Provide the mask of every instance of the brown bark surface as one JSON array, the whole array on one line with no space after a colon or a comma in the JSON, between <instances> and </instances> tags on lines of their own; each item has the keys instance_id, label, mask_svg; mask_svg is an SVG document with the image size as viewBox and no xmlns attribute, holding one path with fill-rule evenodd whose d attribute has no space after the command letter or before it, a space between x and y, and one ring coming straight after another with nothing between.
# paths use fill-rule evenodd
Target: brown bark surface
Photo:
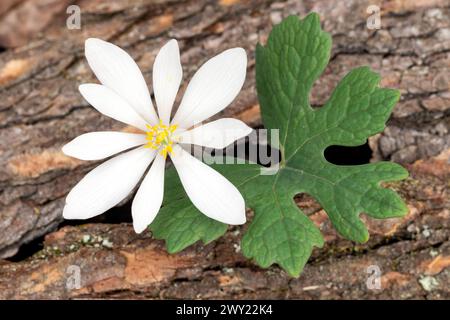
<instances>
[{"instance_id":1,"label":"brown bark surface","mask_svg":"<svg viewBox=\"0 0 450 320\"><path fill-rule=\"evenodd\" d=\"M390 186L396 189L407 199L410 212L406 218L383 221L367 220L372 239L362 246L338 237L324 214L308 197L298 197L299 206L307 208L311 219L321 228L326 240L324 248L315 250L301 277L295 280L275 266L265 270L257 267L240 254L239 243L243 229L238 226L232 229L222 238L206 246L197 244L178 254L171 255L166 252L163 242L152 239L150 234L136 235L129 224L88 224L76 227L68 226L46 236L44 249L25 261L0 265L0 299L47 298L212 298L322 298L326 299L353 298L393 298L397 299L416 298L450 298L450 217L447 185L450 171L443 156L426 161L420 161L409 167L411 175L410 179ZM369 290L366 284L368 278L367 267L377 265L381 272L381 290ZM74 289L70 285L74 278L74 266L80 270L80 289Z\"/></svg>"},{"instance_id":2,"label":"brown bark surface","mask_svg":"<svg viewBox=\"0 0 450 320\"><path fill-rule=\"evenodd\" d=\"M245 1L231 0L209 1L77 1L82 13L80 30L68 30L65 25L67 1L48 0L43 2L7 0L0 3L0 46L5 49L0 55L0 258L11 258L27 243L45 235L45 248L24 261L14 262L3 260L0 264L0 298L64 298L87 297L179 298L449 298L450 259L448 182L449 178L450 40L450 5L444 0L382 1L381 30L369 30L366 26L366 7L374 1L296 1ZM263 271L239 253L240 228L230 230L225 237L207 246L198 244L177 255L167 255L162 242L153 240L149 234L136 236L129 224L90 223L86 225L61 227L64 198L68 192L96 163L78 161L61 154L61 146L80 134L96 130L131 130L117 122L99 114L84 101L77 90L78 84L96 81L83 56L83 43L87 37L97 37L114 42L127 50L137 61L147 79L151 79L151 68L158 49L170 38L177 38L180 44L185 86L195 70L210 57L227 48L238 46L246 48L249 59L247 79L243 90L233 104L221 114L240 118L253 126L261 125L254 76L254 49L257 42L265 43L271 27L289 14L303 15L316 10L321 16L324 29L333 35L332 61L312 91L311 101L315 105L323 104L339 80L351 69L360 65L369 65L383 76L382 85L400 89L402 96L384 132L369 141L375 159L391 160L407 165L412 178L392 186L402 194L410 209L408 216L401 220L368 221L372 236L366 245L358 245L344 240L335 234L324 213L312 200L305 196L298 197L299 203L324 232L327 242L325 248L316 250L299 280L290 278L275 266ZM368 290L366 267L374 264L381 266L383 290ZM66 285L69 265L81 266L82 289L69 291Z\"/></svg>"}]
</instances>

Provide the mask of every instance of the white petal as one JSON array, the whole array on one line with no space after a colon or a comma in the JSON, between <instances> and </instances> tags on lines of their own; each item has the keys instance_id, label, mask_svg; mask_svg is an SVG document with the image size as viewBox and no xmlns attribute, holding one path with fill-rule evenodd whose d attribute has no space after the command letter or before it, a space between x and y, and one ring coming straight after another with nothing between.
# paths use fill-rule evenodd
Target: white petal
<instances>
[{"instance_id":1,"label":"white petal","mask_svg":"<svg viewBox=\"0 0 450 320\"><path fill-rule=\"evenodd\" d=\"M174 103L182 78L182 67L180 61L180 57L178 44L176 40L172 39L165 45L161 48L155 59L153 67L153 87L156 103L158 110L159 117L165 124L169 124L172 107Z\"/></svg>"},{"instance_id":2,"label":"white petal","mask_svg":"<svg viewBox=\"0 0 450 320\"><path fill-rule=\"evenodd\" d=\"M191 80L187 88L182 101L171 123L177 124L182 128L188 128L208 118L221 111L231 103L240 91L245 80L247 59L245 50L241 48L234 48L225 51L209 60L197 71Z\"/></svg>"},{"instance_id":3,"label":"white petal","mask_svg":"<svg viewBox=\"0 0 450 320\"><path fill-rule=\"evenodd\" d=\"M246 219L245 212L245 203L243 197L234 185L219 173L199 160L195 158L185 151L179 146L175 144L171 157L184 188L191 201L202 213L211 218L224 223L236 225L245 223Z\"/></svg>"},{"instance_id":4,"label":"white petal","mask_svg":"<svg viewBox=\"0 0 450 320\"><path fill-rule=\"evenodd\" d=\"M237 119L229 118L223 118L181 133L178 137L178 141L182 143L194 144L211 148L221 149L226 147L235 141L250 134L252 128L248 127L245 123Z\"/></svg>"},{"instance_id":5,"label":"white petal","mask_svg":"<svg viewBox=\"0 0 450 320\"><path fill-rule=\"evenodd\" d=\"M162 155L157 155L154 162L139 188L137 193L133 201L132 206L133 225L136 233L142 233L154 219L159 211L163 200L164 188L164 181L165 159Z\"/></svg>"},{"instance_id":6,"label":"white petal","mask_svg":"<svg viewBox=\"0 0 450 320\"><path fill-rule=\"evenodd\" d=\"M146 131L146 121L123 99L112 90L103 85L95 84L84 84L79 86L79 90L83 97L97 110L101 113L109 117L140 129Z\"/></svg>"},{"instance_id":7,"label":"white petal","mask_svg":"<svg viewBox=\"0 0 450 320\"><path fill-rule=\"evenodd\" d=\"M131 105L135 110L139 114L149 123L156 124L158 121L145 80L138 66L130 55L119 47L113 44L99 39L90 38L85 41L85 54L88 62L92 70L102 84L114 91Z\"/></svg>"},{"instance_id":8,"label":"white petal","mask_svg":"<svg viewBox=\"0 0 450 320\"><path fill-rule=\"evenodd\" d=\"M113 158L103 163L88 173L70 192L66 198L66 204L64 208L63 215L64 219L87 219L98 215L115 206L127 196L133 189L139 181L148 166L155 156L156 152L147 148L141 147L138 148Z\"/></svg>"},{"instance_id":9,"label":"white petal","mask_svg":"<svg viewBox=\"0 0 450 320\"><path fill-rule=\"evenodd\" d=\"M83 160L99 160L136 146L146 144L146 136L142 134L138 134L118 132L104 131L102 132L93 132L80 135L67 144L63 146L62 150L66 155Z\"/></svg>"}]
</instances>

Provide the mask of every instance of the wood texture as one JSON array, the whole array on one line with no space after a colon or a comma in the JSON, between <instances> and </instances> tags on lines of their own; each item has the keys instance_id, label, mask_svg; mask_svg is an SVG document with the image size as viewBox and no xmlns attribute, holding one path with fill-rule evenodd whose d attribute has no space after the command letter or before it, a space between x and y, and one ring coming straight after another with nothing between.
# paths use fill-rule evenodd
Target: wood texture
<instances>
[{"instance_id":1,"label":"wood texture","mask_svg":"<svg viewBox=\"0 0 450 320\"><path fill-rule=\"evenodd\" d=\"M2 262L0 269L0 298L130 297L145 298L188 297L285 298L382 298L448 298L450 255L449 251L448 170L450 87L450 7L447 1L382 1L381 30L369 30L366 26L366 7L374 1L242 1L232 0L210 1L78 1L82 15L80 30L68 30L65 25L65 1L46 0L46 5L32 9L34 1L4 1L0 6L0 47L6 48L0 55L0 258L12 257L25 244L47 234L44 250L22 262ZM261 125L254 78L254 49L257 42L264 43L273 24L290 14L304 15L311 11L320 13L324 29L334 36L331 63L313 89L311 100L314 105L323 104L341 77L355 66L368 65L383 76L382 85L400 89L403 96L384 132L370 139L374 159L388 159L407 165L412 169L412 178L395 186L406 199L410 209L408 217L401 221L369 222L373 236L367 245L356 246L335 236L324 214L311 199L299 197L299 204L308 209L327 236L327 248L316 250L302 277L292 280L276 267L264 271L244 259L238 251L239 228L230 232L221 240L205 247L197 245L178 255L168 256L160 243L148 235L137 237L128 224L107 224L95 223L80 227L67 226L53 233L62 222L61 212L66 194L95 163L78 161L63 155L59 149L62 145L82 133L97 130L131 130L95 112L77 92L78 84L96 81L83 56L83 41L89 37L98 37L121 45L136 59L146 78L150 80L153 61L159 48L170 38L177 38L180 44L185 86L195 70L207 59L227 48L238 46L246 48L249 59L247 79L243 90L233 104L222 115L238 117L253 126ZM364 286L367 275L363 269L372 262L382 265L384 291L370 291ZM65 286L66 267L73 263L82 265L84 277L82 290L68 291ZM79 245L85 234L110 238L114 248L93 244ZM43 18L31 28L14 16L26 21Z\"/></svg>"},{"instance_id":2,"label":"wood texture","mask_svg":"<svg viewBox=\"0 0 450 320\"><path fill-rule=\"evenodd\" d=\"M166 252L163 242L152 239L150 234L136 235L130 224L89 224L77 227L68 226L46 236L44 249L24 262L0 264L0 299L115 298L256 298L266 299L279 298L312 298L331 299L392 298L396 299L419 298L450 299L450 219L448 185L450 172L444 156L426 161L421 161L409 166L411 177L407 180L390 186L400 191L408 201L409 211L407 218L379 221L366 219L371 233L371 239L365 245L356 245L337 236L327 219L325 214L310 198L303 196L297 199L299 206L308 208L309 216L324 233L326 241L324 248L315 250L301 277L295 280L275 266L265 270L258 268L240 254L239 243L243 229L239 227L231 228L223 238L206 246L197 244L178 254L170 255ZM381 272L381 289L369 290L366 284L368 278L367 267L377 265ZM74 265L80 272L80 289L73 289L66 287L74 275Z\"/></svg>"}]
</instances>

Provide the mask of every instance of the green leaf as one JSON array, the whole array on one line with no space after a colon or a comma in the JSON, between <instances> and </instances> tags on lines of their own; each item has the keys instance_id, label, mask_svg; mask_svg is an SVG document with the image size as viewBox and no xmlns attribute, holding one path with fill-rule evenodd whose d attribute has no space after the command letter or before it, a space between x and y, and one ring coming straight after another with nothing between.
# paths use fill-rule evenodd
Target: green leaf
<instances>
[{"instance_id":1,"label":"green leaf","mask_svg":"<svg viewBox=\"0 0 450 320\"><path fill-rule=\"evenodd\" d=\"M378 88L380 78L367 67L358 68L352 71L339 83L327 103L321 108L314 110L309 103L310 88L323 71L329 60L331 44L330 36L321 30L319 16L313 13L301 20L294 16L289 17L273 29L266 46L258 46L256 53L256 80L263 121L266 128L279 129L282 154L281 170L273 178L271 186L274 200L269 206L278 206L278 210L272 209L270 213L255 211L255 218L243 240L242 246L244 254L265 266L271 263L278 263L292 275L298 275L307 259L313 246L320 246L322 242L317 229L307 218L303 219L303 234L293 232L287 227L291 216L303 216L295 206L277 205L282 201L289 202L295 194L303 192L310 194L320 202L335 227L342 236L355 241L364 242L368 240L368 231L358 216L363 212L374 218L385 218L403 216L406 212L406 206L395 192L380 187L380 182L404 179L408 172L397 164L386 162L355 166L339 166L329 163L324 157L324 150L331 145L356 146L365 143L368 137L383 130L387 119L399 97L398 91ZM288 239L289 243L297 243L300 245L287 247L273 244L280 237ZM281 223L286 229L279 228ZM306 238L304 232L309 232Z\"/></svg>"},{"instance_id":2,"label":"green leaf","mask_svg":"<svg viewBox=\"0 0 450 320\"><path fill-rule=\"evenodd\" d=\"M363 144L369 136L381 132L399 96L397 91L377 87L381 78L367 67L354 69L342 79L325 105L317 109L311 108L309 101L310 90L328 63L331 46L331 36L321 30L318 14L310 14L303 21L292 15L273 28L266 46L258 45L256 52L256 82L264 126L268 129L279 129L280 143L282 158L278 172L273 175L261 175L260 167L254 164L242 165L218 165L212 166L235 184L244 196L247 206L254 210L255 215L242 239L242 251L245 256L252 258L263 268L277 263L292 276L298 276L308 259L314 246L322 247L323 238L318 228L294 203L294 196L300 193L308 193L320 202L338 232L343 236L354 241L363 242L369 238L367 229L358 216L363 213L375 218L399 217L406 213L406 206L396 193L380 186L380 182L399 180L407 177L407 171L398 164L383 162L353 166L340 166L329 163L324 157L324 150L331 145L354 146ZM204 216L190 203L172 172L172 178L166 180L170 199L158 215L151 228L157 237L166 239L169 251L179 251L198 240L211 241L225 233L225 226Z\"/></svg>"},{"instance_id":3,"label":"green leaf","mask_svg":"<svg viewBox=\"0 0 450 320\"><path fill-rule=\"evenodd\" d=\"M157 239L165 239L167 247L168 253L176 253L191 245L200 239L206 244L222 236L227 231L227 225L213 220L198 212L192 205L188 198L181 199L162 208L149 228L153 231L153 236Z\"/></svg>"},{"instance_id":4,"label":"green leaf","mask_svg":"<svg viewBox=\"0 0 450 320\"><path fill-rule=\"evenodd\" d=\"M163 205L155 219L149 227L156 239L165 239L168 253L174 253L178 252L200 240L206 244L222 236L227 231L227 225L216 221L207 217L199 212L193 205L188 198L177 176L175 169L173 167L166 171L165 184L165 195Z\"/></svg>"}]
</instances>

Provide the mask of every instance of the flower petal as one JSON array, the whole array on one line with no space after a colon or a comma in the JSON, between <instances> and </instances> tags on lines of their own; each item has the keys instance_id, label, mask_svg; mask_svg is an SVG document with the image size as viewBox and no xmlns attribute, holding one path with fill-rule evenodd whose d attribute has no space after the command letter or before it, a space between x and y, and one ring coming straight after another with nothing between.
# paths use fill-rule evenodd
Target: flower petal
<instances>
[{"instance_id":1,"label":"flower petal","mask_svg":"<svg viewBox=\"0 0 450 320\"><path fill-rule=\"evenodd\" d=\"M92 70L102 84L114 91L131 105L135 110L139 114L149 123L156 124L158 120L156 113L153 107L149 91L144 78L138 66L130 55L119 47L111 43L95 38L88 38L85 43L85 54L88 62Z\"/></svg>"},{"instance_id":2,"label":"flower petal","mask_svg":"<svg viewBox=\"0 0 450 320\"><path fill-rule=\"evenodd\" d=\"M183 150L179 145L175 145L171 157L184 188L191 201L202 213L211 218L224 223L235 225L245 223L246 219L245 212L245 203L243 197L235 186L223 176L213 169Z\"/></svg>"},{"instance_id":3,"label":"flower petal","mask_svg":"<svg viewBox=\"0 0 450 320\"><path fill-rule=\"evenodd\" d=\"M232 102L239 92L245 80L247 60L245 49L239 48L234 48L225 51L209 60L197 71L191 80L187 88L182 101L172 121L173 124L177 124L182 128L186 129L212 116L222 110Z\"/></svg>"},{"instance_id":4,"label":"flower petal","mask_svg":"<svg viewBox=\"0 0 450 320\"><path fill-rule=\"evenodd\" d=\"M223 118L181 133L178 137L180 143L194 144L211 148L221 149L226 147L235 141L250 134L252 128L248 127L245 123L237 119L229 118Z\"/></svg>"},{"instance_id":5,"label":"flower petal","mask_svg":"<svg viewBox=\"0 0 450 320\"><path fill-rule=\"evenodd\" d=\"M97 110L101 113L109 117L140 129L146 132L146 121L123 99L112 90L105 86L97 84L83 84L79 86L79 90L83 97Z\"/></svg>"},{"instance_id":6,"label":"flower petal","mask_svg":"<svg viewBox=\"0 0 450 320\"><path fill-rule=\"evenodd\" d=\"M104 131L102 132L94 132L83 134L77 137L70 142L63 146L62 150L66 155L83 160L99 160L136 146L147 144L146 136L142 134L138 134L119 132Z\"/></svg>"},{"instance_id":7,"label":"flower petal","mask_svg":"<svg viewBox=\"0 0 450 320\"><path fill-rule=\"evenodd\" d=\"M180 61L180 56L178 44L176 40L172 39L160 49L153 66L153 87L156 103L158 110L159 117L165 124L169 124L172 107L174 103L182 78L182 67Z\"/></svg>"},{"instance_id":8,"label":"flower petal","mask_svg":"<svg viewBox=\"0 0 450 320\"><path fill-rule=\"evenodd\" d=\"M163 200L164 188L164 181L165 159L164 157L158 154L155 159L149 171L141 184L133 201L132 206L133 225L136 233L142 233L154 219L159 211Z\"/></svg>"},{"instance_id":9,"label":"flower petal","mask_svg":"<svg viewBox=\"0 0 450 320\"><path fill-rule=\"evenodd\" d=\"M157 152L143 147L138 148L113 158L103 163L88 173L70 192L66 198L66 204L64 208L63 215L64 219L87 219L98 215L115 206L129 194L137 184Z\"/></svg>"}]
</instances>

